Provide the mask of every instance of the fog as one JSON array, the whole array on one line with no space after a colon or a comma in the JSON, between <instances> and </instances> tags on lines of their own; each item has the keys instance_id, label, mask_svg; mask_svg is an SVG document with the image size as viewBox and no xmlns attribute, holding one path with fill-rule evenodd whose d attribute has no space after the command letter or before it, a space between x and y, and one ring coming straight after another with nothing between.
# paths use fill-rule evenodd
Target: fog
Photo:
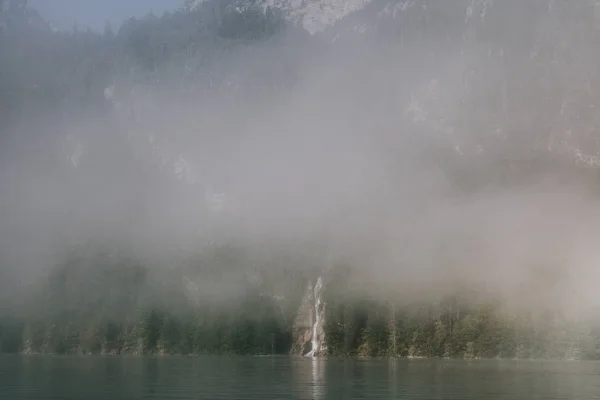
<instances>
[{"instance_id":1,"label":"fog","mask_svg":"<svg viewBox=\"0 0 600 400\"><path fill-rule=\"evenodd\" d=\"M599 233L594 162L579 166L597 153L595 116L586 110L595 103L595 29L577 31L582 13L522 7L512 2L459 27L464 34L451 36L457 27L429 26L401 45L396 37L371 35L359 40L356 32L338 41L335 30L312 37L290 35L235 49L211 63L209 72L191 83L166 68L151 83L133 84L117 72L94 96L102 100L83 111L71 111L68 117L25 112L11 124L1 163L0 239L5 268L24 283L44 277L59 253L76 244L89 242L126 248L158 269L172 267L170 260L189 258L216 244L229 244L262 252L304 252L325 271L342 262L353 267L353 289L385 297L433 298L467 287L491 298L500 297L518 307L550 306L581 310L600 305L595 286L600 251L594 242ZM218 72L236 89L212 95L203 91ZM290 65L295 81L290 85L276 85L276 64ZM519 17L525 8L537 17L530 21Z\"/></svg>"}]
</instances>

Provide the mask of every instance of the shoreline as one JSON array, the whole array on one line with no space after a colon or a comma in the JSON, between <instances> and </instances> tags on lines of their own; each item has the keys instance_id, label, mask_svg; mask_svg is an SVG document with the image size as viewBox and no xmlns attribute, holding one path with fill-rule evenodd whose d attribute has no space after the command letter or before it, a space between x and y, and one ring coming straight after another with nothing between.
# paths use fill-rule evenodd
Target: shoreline
<instances>
[{"instance_id":1,"label":"shoreline","mask_svg":"<svg viewBox=\"0 0 600 400\"><path fill-rule=\"evenodd\" d=\"M539 362L543 361L562 362L595 362L600 360L596 359L552 358L521 358L495 357L491 358L479 357L436 357L414 356L378 356L344 355L306 356L295 354L233 354L223 353L219 354L213 353L183 354L165 353L144 354L136 353L123 353L119 354L111 353L52 353L30 352L19 352L15 353L0 353L0 356L12 356L35 357L45 356L58 357L79 357L83 358L87 357L124 358L189 358L212 357L234 357L257 358L284 358L314 360L343 359L368 360L398 360L421 361L496 361Z\"/></svg>"}]
</instances>

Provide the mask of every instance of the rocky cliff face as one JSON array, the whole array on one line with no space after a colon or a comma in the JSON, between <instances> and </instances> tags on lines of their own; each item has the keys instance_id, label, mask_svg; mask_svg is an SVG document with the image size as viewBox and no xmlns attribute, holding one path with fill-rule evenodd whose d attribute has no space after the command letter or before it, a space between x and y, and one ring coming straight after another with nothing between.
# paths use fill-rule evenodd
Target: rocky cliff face
<instances>
[{"instance_id":1,"label":"rocky cliff face","mask_svg":"<svg viewBox=\"0 0 600 400\"><path fill-rule=\"evenodd\" d=\"M311 351L312 327L313 324L314 302L313 288L311 283L309 283L296 316L294 323L294 337L292 349L292 354L303 355Z\"/></svg>"},{"instance_id":2,"label":"rocky cliff face","mask_svg":"<svg viewBox=\"0 0 600 400\"><path fill-rule=\"evenodd\" d=\"M322 31L352 12L362 9L371 0L265 0L266 5L283 10L289 20L302 26L312 34Z\"/></svg>"},{"instance_id":3,"label":"rocky cliff face","mask_svg":"<svg viewBox=\"0 0 600 400\"><path fill-rule=\"evenodd\" d=\"M271 7L283 11L287 19L292 22L302 26L309 32L313 34L324 30L352 12L362 9L366 5L372 0L264 0L246 1L242 0L238 3L243 4L249 3L258 4L264 7ZM199 7L205 0L186 0L183 5L183 10L192 11Z\"/></svg>"}]
</instances>

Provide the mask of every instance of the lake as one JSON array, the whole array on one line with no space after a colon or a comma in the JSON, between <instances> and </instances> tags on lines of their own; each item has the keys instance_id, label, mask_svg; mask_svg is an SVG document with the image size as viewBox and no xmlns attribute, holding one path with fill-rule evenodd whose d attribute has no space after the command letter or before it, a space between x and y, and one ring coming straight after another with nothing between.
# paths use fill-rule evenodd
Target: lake
<instances>
[{"instance_id":1,"label":"lake","mask_svg":"<svg viewBox=\"0 0 600 400\"><path fill-rule=\"evenodd\" d=\"M0 356L0 399L14 400L29 399L99 399L315 399L557 399L600 399L600 363L588 362L411 360L376 359L318 359L279 357L127 357L9 356Z\"/></svg>"}]
</instances>

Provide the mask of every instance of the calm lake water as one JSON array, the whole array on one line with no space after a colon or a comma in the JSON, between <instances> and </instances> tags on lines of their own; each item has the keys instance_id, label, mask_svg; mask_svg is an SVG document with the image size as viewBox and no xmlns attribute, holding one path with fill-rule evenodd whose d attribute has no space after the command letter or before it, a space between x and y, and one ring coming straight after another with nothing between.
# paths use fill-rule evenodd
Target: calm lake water
<instances>
[{"instance_id":1,"label":"calm lake water","mask_svg":"<svg viewBox=\"0 0 600 400\"><path fill-rule=\"evenodd\" d=\"M280 357L73 357L32 356L0 356L0 399L14 400L29 399L216 399L444 399L600 399L600 363L584 362L486 361L410 360L313 359Z\"/></svg>"}]
</instances>

